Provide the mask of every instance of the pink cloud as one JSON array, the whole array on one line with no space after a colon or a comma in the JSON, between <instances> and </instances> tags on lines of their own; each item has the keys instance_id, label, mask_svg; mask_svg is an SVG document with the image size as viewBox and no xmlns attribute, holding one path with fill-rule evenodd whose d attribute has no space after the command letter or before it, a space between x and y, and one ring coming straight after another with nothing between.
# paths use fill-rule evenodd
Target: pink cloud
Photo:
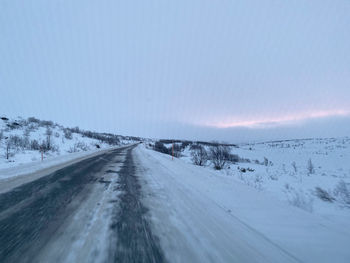
<instances>
[{"instance_id":1,"label":"pink cloud","mask_svg":"<svg viewBox=\"0 0 350 263\"><path fill-rule=\"evenodd\" d=\"M267 128L272 126L276 126L296 124L307 120L314 119L336 116L346 116L350 115L350 111L342 110L320 110L322 111L303 112L294 114L282 115L278 117L260 117L252 119L253 118L228 118L224 121L205 122L205 123L201 125L219 128L244 127L251 128Z\"/></svg>"}]
</instances>

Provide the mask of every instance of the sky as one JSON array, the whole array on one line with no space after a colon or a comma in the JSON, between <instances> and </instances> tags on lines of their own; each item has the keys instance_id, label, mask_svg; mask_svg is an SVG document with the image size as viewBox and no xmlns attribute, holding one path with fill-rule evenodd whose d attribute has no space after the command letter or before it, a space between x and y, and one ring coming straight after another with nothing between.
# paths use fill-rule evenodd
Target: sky
<instances>
[{"instance_id":1,"label":"sky","mask_svg":"<svg viewBox=\"0 0 350 263\"><path fill-rule=\"evenodd\" d=\"M12 117L21 116L52 120L66 126L78 126L84 129L155 138L177 138L182 139L235 142L278 139L345 136L350 135L350 1L331 0L287 1L244 0L240 1L226 0L128 1L106 0L1 0L0 5L0 114Z\"/></svg>"}]
</instances>

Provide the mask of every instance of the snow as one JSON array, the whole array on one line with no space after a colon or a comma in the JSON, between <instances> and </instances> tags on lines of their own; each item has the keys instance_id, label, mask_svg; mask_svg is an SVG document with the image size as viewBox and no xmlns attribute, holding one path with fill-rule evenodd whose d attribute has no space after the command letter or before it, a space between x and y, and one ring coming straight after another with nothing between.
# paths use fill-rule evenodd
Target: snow
<instances>
[{"instance_id":1,"label":"snow","mask_svg":"<svg viewBox=\"0 0 350 263\"><path fill-rule=\"evenodd\" d=\"M198 167L176 158L172 161L170 156L153 151L141 146L136 149L136 161L142 169L139 176L147 182L145 186L147 206L150 210L150 216L167 257L172 262L234 262L350 262L350 253L348 246L350 239L350 228L341 224L332 217L327 218L317 213L312 213L291 205L273 191L261 191L230 175L225 174L227 170L218 172L209 167ZM267 153L262 145L262 154ZM249 151L243 147L243 151ZM268 183L264 187L269 188ZM261 156L255 153L257 157Z\"/></svg>"},{"instance_id":2,"label":"snow","mask_svg":"<svg viewBox=\"0 0 350 263\"><path fill-rule=\"evenodd\" d=\"M23 154L23 159L18 158L19 161L16 166L2 169L0 169L0 180L33 173L55 166L68 163L67 162L78 160L80 160L83 158L87 158L96 154L112 149L116 147L111 147L101 150L94 150L72 153L59 156L51 156L46 158L42 161L36 161L28 160L24 159L30 157L30 154ZM20 162L24 160L23 164Z\"/></svg>"},{"instance_id":3,"label":"snow","mask_svg":"<svg viewBox=\"0 0 350 263\"><path fill-rule=\"evenodd\" d=\"M116 135L120 143L111 145L103 141L96 139L87 137L80 133L72 132L70 138L65 136L65 132L66 128L60 125L48 122L38 120L30 121L19 117L15 119L8 118L8 120L4 119L0 119L0 180L26 173L31 173L51 166L60 164L76 158L79 158L112 147L130 144L136 142L133 138L125 136ZM53 150L47 151L42 155L44 159L41 163L41 152L38 150L31 150L30 144L34 139L40 144L46 141L47 137L46 133L48 128L51 130L52 134L50 138ZM9 159L6 158L6 146L7 142L11 136L17 136L22 140L27 137L27 143L24 145L11 145ZM14 125L15 122L19 125ZM98 149L96 145L100 146Z\"/></svg>"},{"instance_id":4,"label":"snow","mask_svg":"<svg viewBox=\"0 0 350 263\"><path fill-rule=\"evenodd\" d=\"M139 170L140 179L144 181L145 199L146 205L150 210L150 217L168 259L172 262L293 262L297 261L314 262L350 262L350 252L348 248L350 236L350 138L326 138L241 144L236 147L230 147L230 152L242 158L236 163L227 163L221 171L215 171L209 161L203 168L192 164L190 145L185 147L180 156L172 161L171 156L158 153L140 146L135 149L135 161ZM28 140L45 141L47 127L17 118L21 126L9 127L15 120L0 120L0 192L45 174L47 170L81 160L101 153L115 147L96 139L85 137L80 133L72 133L72 139L67 139L64 133L65 128L56 124L51 125L54 150L46 152L41 162L41 152L23 147L11 147L9 160L5 159L6 145L6 137L17 136L24 138L25 132L29 130ZM134 138L120 136L119 145L134 143ZM329 195L329 200L320 198L316 191L318 187ZM311 174L307 169L309 160L315 169ZM345 190L339 194L341 185ZM147 144L152 144L153 140L147 140ZM97 143L101 149L95 148Z\"/></svg>"},{"instance_id":5,"label":"snow","mask_svg":"<svg viewBox=\"0 0 350 263\"><path fill-rule=\"evenodd\" d=\"M326 138L298 140L246 144L238 145L238 147L231 147L231 153L239 156L243 160L235 164L227 163L224 170L214 172L219 175L224 175L234 180L245 184L260 191L266 192L278 199L287 203L298 207L312 213L317 214L334 221L345 228L350 228L350 195L347 203L336 194L337 188L342 181L347 185L349 196L350 194L350 138L345 137L343 138ZM333 199L331 202L322 200L317 196L316 191L317 186L326 191ZM188 146L182 153L181 159L191 164L191 152ZM314 174L309 174L307 170L307 164L310 159L315 169ZM205 169L213 170L212 166L209 161ZM264 165L264 158L267 158L267 165ZM240 171L244 168L245 172ZM292 166L295 162L295 168Z\"/></svg>"},{"instance_id":6,"label":"snow","mask_svg":"<svg viewBox=\"0 0 350 263\"><path fill-rule=\"evenodd\" d=\"M52 234L50 241L46 246L40 248L40 253L34 252L35 258L31 260L35 262L107 262L110 251L110 247L115 243L115 238L110 228L113 221L113 214L114 204L109 201L118 199L118 194L113 187L117 184L118 177L116 173L106 173L106 171L112 169L117 172L121 169L124 161L126 157L125 154L115 156L114 160L107 165L100 171L98 176L110 182L109 184L93 184L87 196L81 196L76 200L70 204L71 208L74 210L56 232ZM76 211L74 208L76 205Z\"/></svg>"}]
</instances>

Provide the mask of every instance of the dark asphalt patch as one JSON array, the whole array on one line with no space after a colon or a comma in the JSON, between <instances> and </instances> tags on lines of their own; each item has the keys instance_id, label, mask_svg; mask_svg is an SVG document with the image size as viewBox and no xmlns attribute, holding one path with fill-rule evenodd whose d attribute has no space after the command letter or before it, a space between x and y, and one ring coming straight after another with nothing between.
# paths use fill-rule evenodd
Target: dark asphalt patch
<instances>
[{"instance_id":1,"label":"dark asphalt patch","mask_svg":"<svg viewBox=\"0 0 350 263\"><path fill-rule=\"evenodd\" d=\"M132 149L129 149L123 166L119 173L118 185L119 184L118 190L122 192L119 196L120 202L116 207L116 213L113 219L114 221L111 226L112 231L116 236L116 243L114 247L112 246L110 251L113 262L140 262L144 263L155 262L166 262L163 252L160 247L158 238L152 233L150 225L146 217L148 210L142 203L141 187L137 176L136 175L136 169L133 160L132 153Z\"/></svg>"},{"instance_id":2,"label":"dark asphalt patch","mask_svg":"<svg viewBox=\"0 0 350 263\"><path fill-rule=\"evenodd\" d=\"M108 173L106 174L111 173L116 173L117 174L119 172L111 170L108 170L104 173Z\"/></svg>"}]
</instances>

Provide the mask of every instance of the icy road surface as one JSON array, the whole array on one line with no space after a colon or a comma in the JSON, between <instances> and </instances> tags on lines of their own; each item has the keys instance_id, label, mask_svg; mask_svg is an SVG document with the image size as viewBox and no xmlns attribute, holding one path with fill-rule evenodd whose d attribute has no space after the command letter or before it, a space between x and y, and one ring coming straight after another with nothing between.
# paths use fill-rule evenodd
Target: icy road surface
<instances>
[{"instance_id":1,"label":"icy road surface","mask_svg":"<svg viewBox=\"0 0 350 263\"><path fill-rule=\"evenodd\" d=\"M131 146L105 152L59 169L39 178L33 176L33 180L12 188L0 194L0 262L349 262L350 254L348 247L350 235L348 230L342 230L328 221L290 206L227 178L219 177L207 170L187 164L180 160L171 161L171 157L146 149L142 146Z\"/></svg>"},{"instance_id":2,"label":"icy road surface","mask_svg":"<svg viewBox=\"0 0 350 263\"><path fill-rule=\"evenodd\" d=\"M146 209L141 202L141 189L135 174L135 168L132 155L134 146L111 151L82 161L64 168L0 195L0 262L159 262L164 261L162 252L156 239L151 232L150 225L145 218Z\"/></svg>"}]
</instances>

